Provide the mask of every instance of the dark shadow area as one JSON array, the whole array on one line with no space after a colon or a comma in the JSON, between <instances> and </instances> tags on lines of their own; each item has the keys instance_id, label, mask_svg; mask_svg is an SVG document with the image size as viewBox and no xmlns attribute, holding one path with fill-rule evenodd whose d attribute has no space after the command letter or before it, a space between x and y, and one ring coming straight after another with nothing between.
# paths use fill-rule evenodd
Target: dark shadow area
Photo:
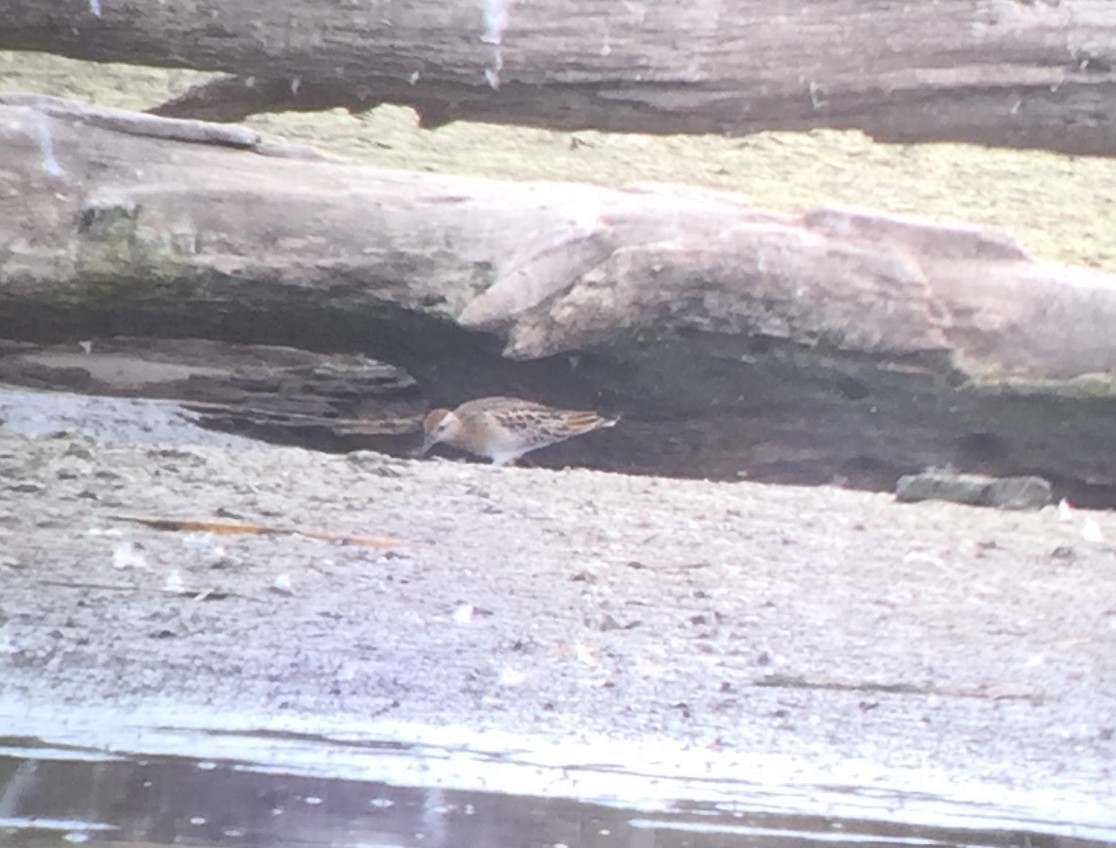
<instances>
[{"instance_id":1,"label":"dark shadow area","mask_svg":"<svg viewBox=\"0 0 1116 848\"><path fill-rule=\"evenodd\" d=\"M149 312L141 319L124 307L64 312L54 307L23 315L9 330L10 338L62 342L77 351L77 340L125 335L141 356L143 341L167 326L181 326L183 338L205 338L233 346L282 345L315 361L276 368L271 386L256 373L224 390L219 379L176 385L161 397L180 399L212 428L268 441L336 452L367 448L405 457L417 446L421 417L427 409L490 395L513 395L567 408L593 408L624 417L619 427L537 452L531 462L546 467L573 465L643 475L802 484L835 483L868 490L891 490L899 476L937 467L998 476L1034 474L1052 481L1056 495L1090 507L1116 507L1116 399L1098 394L974 385L942 355L899 361L846 353L823 344L808 348L773 338L635 331L609 345L531 361L511 361L502 355L503 342L495 334L466 331L448 321L396 307L382 307L377 320L321 305L272 303L265 316L228 303L207 321ZM0 361L0 381L79 393L130 394L100 384L71 361L66 367L30 369L18 361L32 348L16 343ZM250 301L256 304L268 285L260 282Z\"/></svg>"}]
</instances>

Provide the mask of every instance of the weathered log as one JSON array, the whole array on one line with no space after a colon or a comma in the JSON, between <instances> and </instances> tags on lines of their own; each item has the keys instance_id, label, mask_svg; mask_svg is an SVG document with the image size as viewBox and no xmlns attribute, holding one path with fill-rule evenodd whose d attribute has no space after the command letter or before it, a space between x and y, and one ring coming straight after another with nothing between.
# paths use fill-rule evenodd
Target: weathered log
<instances>
[{"instance_id":1,"label":"weathered log","mask_svg":"<svg viewBox=\"0 0 1116 848\"><path fill-rule=\"evenodd\" d=\"M379 323L403 310L495 334L512 358L535 359L607 342L619 332L646 328L757 335L841 351L900 358L942 354L964 375L1066 380L1116 368L1110 328L1116 324L1116 278L1098 272L1032 260L1005 234L830 207L792 216L755 209L740 195L679 186L647 186L618 190L564 183L510 182L385 170L341 161L285 155L246 130L101 110L48 98L0 96L0 139L6 163L0 202L8 227L0 316L18 334L35 334L41 326L24 318L32 305L56 317L63 309L151 325L174 315L179 332L198 331L228 315L261 315L306 302Z\"/></svg>"},{"instance_id":2,"label":"weathered log","mask_svg":"<svg viewBox=\"0 0 1116 848\"><path fill-rule=\"evenodd\" d=\"M193 339L134 339L118 337L47 346L28 343L0 344L0 383L103 397L140 397L171 402L190 420L208 428L259 439L319 447L358 446L400 452L416 445L413 422L425 412L421 393L414 380L397 368L357 354L328 354L275 346L249 345Z\"/></svg>"},{"instance_id":3,"label":"weathered log","mask_svg":"<svg viewBox=\"0 0 1116 848\"><path fill-rule=\"evenodd\" d=\"M255 111L316 110L337 106L358 110L385 103L413 106L428 127L459 119L558 128L647 132L745 134L769 129L856 128L888 141L950 140L1098 155L1116 155L1116 5L1104 0L1037 2L954 0L932 3L864 3L860 0L737 2L729 12L716 4L684 4L663 0L619 4L605 0L516 4L511 0L486 0L478 6L423 0L360 9L347 2L304 0L279 4L248 0L183 4L120 0L59 5L28 0L0 0L0 48L53 52L77 58L230 72L162 108L163 114L233 121Z\"/></svg>"},{"instance_id":4,"label":"weathered log","mask_svg":"<svg viewBox=\"0 0 1116 848\"><path fill-rule=\"evenodd\" d=\"M586 445L571 443L554 457L589 459L604 467L728 478L743 475L806 481L842 477L859 484L891 487L899 474L939 463L992 473L1038 473L1084 500L1116 496L1116 407L1110 379L1116 368L1116 279L1098 272L1033 261L1006 235L837 208L786 216L756 209L738 195L668 185L618 190L571 184L521 183L388 171L357 164L282 155L281 147L205 142L196 124L151 118L138 129L133 116L46 100L0 107L0 335L40 341L117 334L208 338L369 353L412 374L429 399L446 404L484 393L519 393L558 403L596 403L627 412L625 426Z\"/></svg>"}]
</instances>

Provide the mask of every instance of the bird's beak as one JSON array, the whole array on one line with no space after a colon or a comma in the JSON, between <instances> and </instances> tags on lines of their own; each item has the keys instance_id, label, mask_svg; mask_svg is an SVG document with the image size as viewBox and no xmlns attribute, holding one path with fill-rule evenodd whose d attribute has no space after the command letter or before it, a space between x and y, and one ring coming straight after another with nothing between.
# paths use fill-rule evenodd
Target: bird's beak
<instances>
[{"instance_id":1,"label":"bird's beak","mask_svg":"<svg viewBox=\"0 0 1116 848\"><path fill-rule=\"evenodd\" d=\"M420 448L416 449L413 455L416 457L420 457L425 456L434 445L435 443L428 434L424 436L424 441Z\"/></svg>"}]
</instances>

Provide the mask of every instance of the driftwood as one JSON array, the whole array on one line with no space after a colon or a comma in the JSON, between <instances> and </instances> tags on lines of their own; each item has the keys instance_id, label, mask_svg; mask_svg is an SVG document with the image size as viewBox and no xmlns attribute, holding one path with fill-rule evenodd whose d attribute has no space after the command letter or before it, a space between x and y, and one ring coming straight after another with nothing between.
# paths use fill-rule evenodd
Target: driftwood
<instances>
[{"instance_id":1,"label":"driftwood","mask_svg":"<svg viewBox=\"0 0 1116 848\"><path fill-rule=\"evenodd\" d=\"M553 402L598 403L628 413L624 427L593 443L609 447L603 466L728 478L742 474L805 480L838 478L888 487L900 473L940 462L991 472L1040 473L1078 493L1116 491L1111 373L1116 370L1116 278L1096 272L1031 260L1004 234L841 209L818 209L796 217L758 210L738 195L664 185L620 190L557 183L512 183L384 170L253 144L236 127L213 139L199 125L72 106L60 101L16 99L0 105L0 192L0 335L39 342L115 334L196 337L368 353L413 375L429 399L443 404L481 393L523 393ZM579 459L591 447L571 444L560 457ZM1069 396L1053 408L1052 392Z\"/></svg>"},{"instance_id":2,"label":"driftwood","mask_svg":"<svg viewBox=\"0 0 1116 848\"><path fill-rule=\"evenodd\" d=\"M668 0L519 3L508 0L456 5L433 0L363 6L319 0L159 3L136 0L58 4L28 0L0 0L0 48L54 52L78 58L221 71L229 73L161 107L162 114L234 121L256 111L315 110L339 106L360 110L384 103L413 106L427 127L461 119L556 128L671 133L744 134L771 129L856 128L888 141L950 140L1098 155L1116 155L1116 5L1103 0L948 0L932 3L864 3L860 0L758 2L681 4Z\"/></svg>"},{"instance_id":3,"label":"driftwood","mask_svg":"<svg viewBox=\"0 0 1116 848\"><path fill-rule=\"evenodd\" d=\"M236 344L195 339L112 338L49 345L0 341L0 383L104 397L144 398L172 402L200 426L254 438L320 447L367 447L399 451L415 445L414 421L425 412L422 395L414 380L399 369L358 354L320 353L286 347Z\"/></svg>"},{"instance_id":4,"label":"driftwood","mask_svg":"<svg viewBox=\"0 0 1116 848\"><path fill-rule=\"evenodd\" d=\"M17 335L34 336L44 324L25 317L43 311L57 321L62 309L145 325L175 320L178 332L199 332L231 317L302 308L334 309L377 327L406 311L503 338L509 358L536 359L614 340L620 332L650 328L739 336L745 334L900 360L940 354L965 375L1065 380L1116 368L1110 329L1116 325L1116 278L1098 272L1031 260L1006 234L829 207L796 216L755 209L740 195L678 186L646 186L620 190L562 183L510 182L385 170L351 163L260 154L241 128L216 127L214 135L199 132L199 124L82 107L51 98L0 98L0 143L7 163L0 209L11 230L1 269L0 319Z\"/></svg>"}]
</instances>

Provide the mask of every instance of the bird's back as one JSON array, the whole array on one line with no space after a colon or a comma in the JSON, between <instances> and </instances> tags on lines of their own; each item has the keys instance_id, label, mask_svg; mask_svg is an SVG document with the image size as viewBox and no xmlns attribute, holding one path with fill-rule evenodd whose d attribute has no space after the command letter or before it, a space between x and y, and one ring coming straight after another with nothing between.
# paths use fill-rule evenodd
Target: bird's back
<instances>
[{"instance_id":1,"label":"bird's back","mask_svg":"<svg viewBox=\"0 0 1116 848\"><path fill-rule=\"evenodd\" d=\"M471 401L461 405L455 412L464 421L471 421L476 428L487 431L490 439L504 441L502 437L525 446L538 447L564 440L570 437L615 424L616 420L603 417L591 410L563 410L530 401L505 397L492 397Z\"/></svg>"},{"instance_id":2,"label":"bird's back","mask_svg":"<svg viewBox=\"0 0 1116 848\"><path fill-rule=\"evenodd\" d=\"M462 419L477 415L501 414L508 411L529 410L547 411L551 408L539 403L510 397L494 396L471 400L460 405L454 412Z\"/></svg>"}]
</instances>

